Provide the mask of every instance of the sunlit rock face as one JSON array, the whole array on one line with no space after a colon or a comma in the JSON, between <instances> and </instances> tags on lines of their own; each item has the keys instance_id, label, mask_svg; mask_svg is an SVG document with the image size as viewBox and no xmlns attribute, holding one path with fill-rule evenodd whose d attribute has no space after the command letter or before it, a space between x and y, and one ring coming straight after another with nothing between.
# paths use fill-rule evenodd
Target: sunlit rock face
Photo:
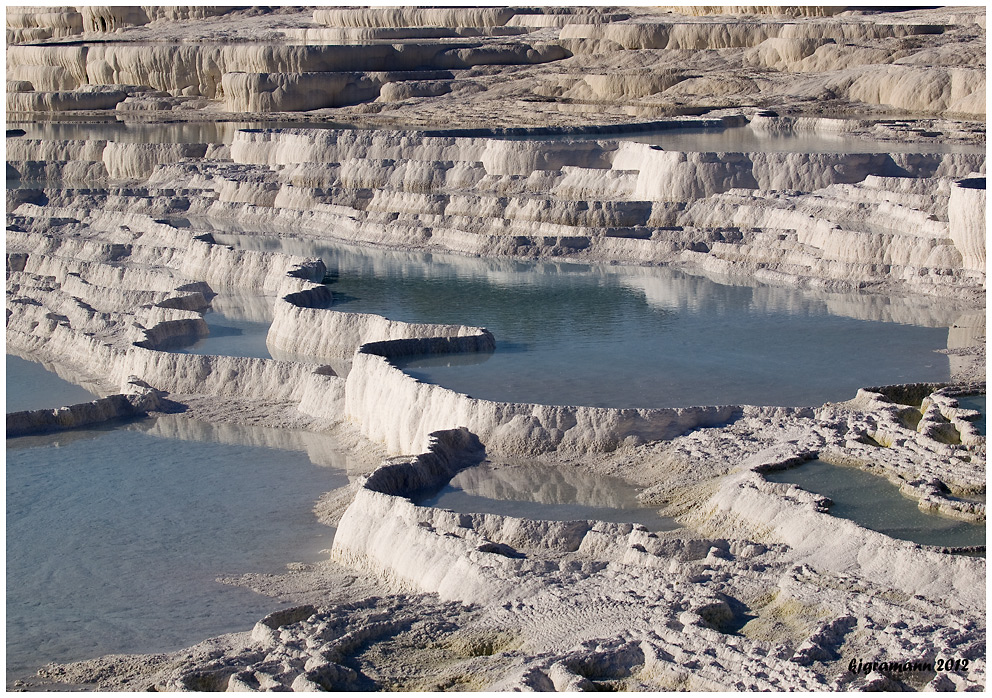
<instances>
[{"instance_id":1,"label":"sunlit rock face","mask_svg":"<svg viewBox=\"0 0 992 698\"><path fill-rule=\"evenodd\" d=\"M406 121L446 125L452 116L470 125L539 125L608 122L689 113L721 107L757 106L771 109L901 111L937 116L981 118L985 115L984 12L981 8L892 11L775 7L597 8L287 8L263 11L224 7L80 7L10 7L7 19L8 111L42 112L115 109L121 112L220 110L231 112L295 112L347 107L349 115L388 120L402 107ZM79 45L56 46L69 38Z\"/></svg>"},{"instance_id":2,"label":"sunlit rock face","mask_svg":"<svg viewBox=\"0 0 992 698\"><path fill-rule=\"evenodd\" d=\"M917 545L833 516L823 495L767 480L762 473L820 457L885 477L922 510L979 526L985 519L985 437L967 400L985 394L985 10L966 7L903 10L745 6L598 8L79 7L7 8L7 352L51 363L74 382L98 387L99 401L8 415L8 431L66 430L146 413L159 415L153 432L237 440L242 425L266 426L265 445L300 444L322 463L344 448L358 461L350 484L319 497L316 514L339 529L324 564L230 580L301 606L265 617L249 632L218 638L171 655L114 657L43 669L42 681L114 688L268 690L978 690L986 684L985 549ZM328 239L372 246L486 257L645 265L625 286L659 308L693 304L692 290L659 279L650 266L666 264L715 280L763 282L752 302L770 308L812 289L835 315L946 328L952 383L867 387L843 402L809 407L714 406L603 408L487 400L414 379L392 362L413 355L493 351L497 337L470 317L455 324L414 323L335 309L329 270L312 250ZM675 531L589 520L552 521L417 505L419 493L454 479L494 499L521 492L550 505L574 488L583 504L618 508L615 478L644 505L678 520ZM209 335L208 309L267 324L266 357L182 353L173 346ZM699 147L633 141L633 131L742 132L749 146ZM860 671L847 663L940 658L969 662L943 672ZM229 241L252 229L292 238L298 249L241 248ZM756 142L807 137L835 140L844 147L757 147ZM486 459L524 465L484 480L478 468Z\"/></svg>"}]
</instances>

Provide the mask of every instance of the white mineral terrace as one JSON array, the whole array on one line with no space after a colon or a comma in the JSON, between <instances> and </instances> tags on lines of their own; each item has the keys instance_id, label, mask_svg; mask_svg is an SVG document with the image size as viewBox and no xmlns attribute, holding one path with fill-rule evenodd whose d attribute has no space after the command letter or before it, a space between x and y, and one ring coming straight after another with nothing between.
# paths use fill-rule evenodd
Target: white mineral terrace
<instances>
[{"instance_id":1,"label":"white mineral terrace","mask_svg":"<svg viewBox=\"0 0 992 698\"><path fill-rule=\"evenodd\" d=\"M140 644L129 653L56 664L42 625L17 606L8 689L60 687L118 690L981 690L986 686L985 546L920 545L831 514L830 499L763 475L818 459L884 477L928 516L985 526L986 440L970 397L985 394L985 9L971 6L891 11L839 7L375 8L7 7L7 354L41 363L99 398L7 413L8 453L27 450L26 434L88 439L86 427L119 436L131 428L173 437L307 452L311 463L339 467L331 492L313 492L315 517L336 530L320 560L280 559L286 570L275 574L246 550L238 574L218 568L214 575L280 610L186 649ZM716 405L687 396L682 407L599 407L485 399L413 378L395 365L412 356L491 352L501 339L472 317L449 325L347 311L315 250L325 243L496 260L566 261L637 268L630 285L656 306L692 304L654 272L661 266L724 283L791 291L755 295L770 307L810 293L836 316L939 330L948 380L914 376L897 385L860 385L842 400L814 406ZM459 475L477 488L534 489L534 502L560 500L555 487L579 488L582 505L615 507L607 483L618 481L671 527L456 511L418 504ZM54 549L24 550L8 537L8 564L56 566ZM8 523L31 527L30 502L16 499L8 469ZM154 517L180 515L160 500L134 530L156 529ZM732 133L748 147L708 147L704 135ZM225 539L207 530L201 560ZM87 492L114 491L114 482L87 481ZM222 340L255 330L252 346ZM189 604L213 605L207 584ZM541 322L539 299L519 317ZM281 555L277 536L257 559ZM161 574L182 573L182 558Z\"/></svg>"}]
</instances>

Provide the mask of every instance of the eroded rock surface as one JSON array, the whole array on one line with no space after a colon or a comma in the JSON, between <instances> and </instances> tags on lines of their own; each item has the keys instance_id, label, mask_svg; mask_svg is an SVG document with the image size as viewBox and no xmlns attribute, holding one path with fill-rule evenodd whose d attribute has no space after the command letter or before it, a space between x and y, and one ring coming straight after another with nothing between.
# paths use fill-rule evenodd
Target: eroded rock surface
<instances>
[{"instance_id":1,"label":"eroded rock surface","mask_svg":"<svg viewBox=\"0 0 992 698\"><path fill-rule=\"evenodd\" d=\"M8 8L8 119L7 158L7 348L66 366L114 402L13 416L24 429L63 427L175 406L217 425L244 423L308 430L311 457L319 461L328 434L360 457L355 484L321 496L315 511L337 530L329 561L224 580L296 605L237 632L168 655L108 657L45 668L21 688L53 683L121 690L762 690L981 689L986 684L985 559L972 550L921 546L833 517L823 496L766 480L761 473L817 457L884 476L925 511L976 523L985 522L985 437L960 398L985 392L985 164L984 119L984 8L949 8L887 12L830 8L389 8L254 9L152 7ZM948 331L951 383L866 387L846 402L810 408L729 406L627 410L492 402L416 381L388 362L404 354L491 351L495 337L482 327L407 323L334 310L321 260L308 256L229 247L215 242L210 229L290 231L298 238L499 257L674 265L699 273L817 290L882 290L870 312L899 322L951 301L964 308ZM640 499L680 522L673 532L597 521L550 522L418 507L411 497L487 460L573 468L589 478L608 474L642 488ZM203 316L221 289L276 296L267 343L276 359L175 354L171 344L208 333ZM618 131L746 128L751 135L816 134L894 146L824 152L698 151L617 139ZM262 127L165 128L149 139L59 133L33 120L68 111L135 120L238 119ZM265 128L275 119L387 125L383 130ZM161 416L157 430L182 432L189 420ZM904 663L950 660L953 667L902 669ZM834 309L857 318L864 306Z\"/></svg>"},{"instance_id":2,"label":"eroded rock surface","mask_svg":"<svg viewBox=\"0 0 992 698\"><path fill-rule=\"evenodd\" d=\"M824 8L770 8L766 7L656 8L350 8L251 10L233 8L13 7L7 11L8 71L8 111L113 110L133 115L195 110L292 112L351 105L345 113L384 122L397 117L407 124L545 125L691 113L718 105L813 109L819 111L899 109L929 115L981 118L985 115L984 11L981 7L886 12Z\"/></svg>"}]
</instances>

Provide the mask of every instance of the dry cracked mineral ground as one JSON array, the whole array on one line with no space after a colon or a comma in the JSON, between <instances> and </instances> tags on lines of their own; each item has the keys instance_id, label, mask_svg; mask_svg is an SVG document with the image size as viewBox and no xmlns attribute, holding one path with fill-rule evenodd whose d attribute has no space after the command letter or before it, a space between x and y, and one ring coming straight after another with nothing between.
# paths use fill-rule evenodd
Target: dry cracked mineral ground
<instances>
[{"instance_id":1,"label":"dry cracked mineral ground","mask_svg":"<svg viewBox=\"0 0 992 698\"><path fill-rule=\"evenodd\" d=\"M985 189L985 7L425 7L6 7L7 686L8 690L530 690L713 691L984 690L986 684Z\"/></svg>"}]
</instances>

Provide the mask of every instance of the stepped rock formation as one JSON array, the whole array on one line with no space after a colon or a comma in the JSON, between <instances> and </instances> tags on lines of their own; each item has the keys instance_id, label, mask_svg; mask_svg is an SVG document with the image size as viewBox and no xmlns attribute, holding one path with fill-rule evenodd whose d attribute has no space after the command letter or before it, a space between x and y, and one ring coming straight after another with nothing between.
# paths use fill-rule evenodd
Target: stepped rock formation
<instances>
[{"instance_id":1,"label":"stepped rock formation","mask_svg":"<svg viewBox=\"0 0 992 698\"><path fill-rule=\"evenodd\" d=\"M442 125L454 114L464 124L545 125L693 113L716 106L753 106L804 111L881 113L894 108L934 116L985 117L984 9L976 8L875 12L842 8L735 7L631 8L622 12L602 8L322 8L311 11L285 7L263 18L256 11L231 7L10 7L7 11L7 50L8 111L67 111L113 109L152 116L155 111L300 112L353 105L342 114L384 124L401 113L404 123ZM511 76L497 66L515 67Z\"/></svg>"},{"instance_id":2,"label":"stepped rock formation","mask_svg":"<svg viewBox=\"0 0 992 698\"><path fill-rule=\"evenodd\" d=\"M10 688L66 683L122 690L974 690L986 686L985 560L974 549L929 547L894 538L831 515L823 496L766 480L763 473L819 458L881 475L926 511L972 523L985 522L985 436L961 398L985 392L985 10L977 7L888 10L836 7L293 8L65 6L7 9L7 348L50 363L109 397L69 408L8 415L8 434L79 427L149 412L156 434L194 438L207 422L215 439L239 443L243 424L270 427L249 437L271 447L303 449L318 463L338 448L350 450L352 485L323 495L314 511L337 531L327 561L286 572L224 580L295 604L237 632L168 655L111 657L47 668ZM781 287L801 288L840 316L917 324L946 331L951 383L865 387L845 402L811 408L737 405L617 409L488 401L415 380L391 361L409 355L493 351L497 337L483 327L405 322L338 310L319 247L326 240L493 258L643 265L627 286L658 307L685 302L685 292L651 274L661 264L731 283L759 281L752 302L771 309L784 302ZM640 502L677 519L680 529L653 532L640 525L457 513L414 503L461 472L468 480L487 463L524 463L536 490L566 468L586 503L603 499L594 484L616 477L639 489ZM267 323L271 359L177 353L172 347L210 333L204 314L210 308ZM729 136L721 147L639 138L643 134ZM954 659L948 670L902 665ZM819 147L770 147L806 139ZM862 303L840 293L865 290Z\"/></svg>"}]
</instances>

